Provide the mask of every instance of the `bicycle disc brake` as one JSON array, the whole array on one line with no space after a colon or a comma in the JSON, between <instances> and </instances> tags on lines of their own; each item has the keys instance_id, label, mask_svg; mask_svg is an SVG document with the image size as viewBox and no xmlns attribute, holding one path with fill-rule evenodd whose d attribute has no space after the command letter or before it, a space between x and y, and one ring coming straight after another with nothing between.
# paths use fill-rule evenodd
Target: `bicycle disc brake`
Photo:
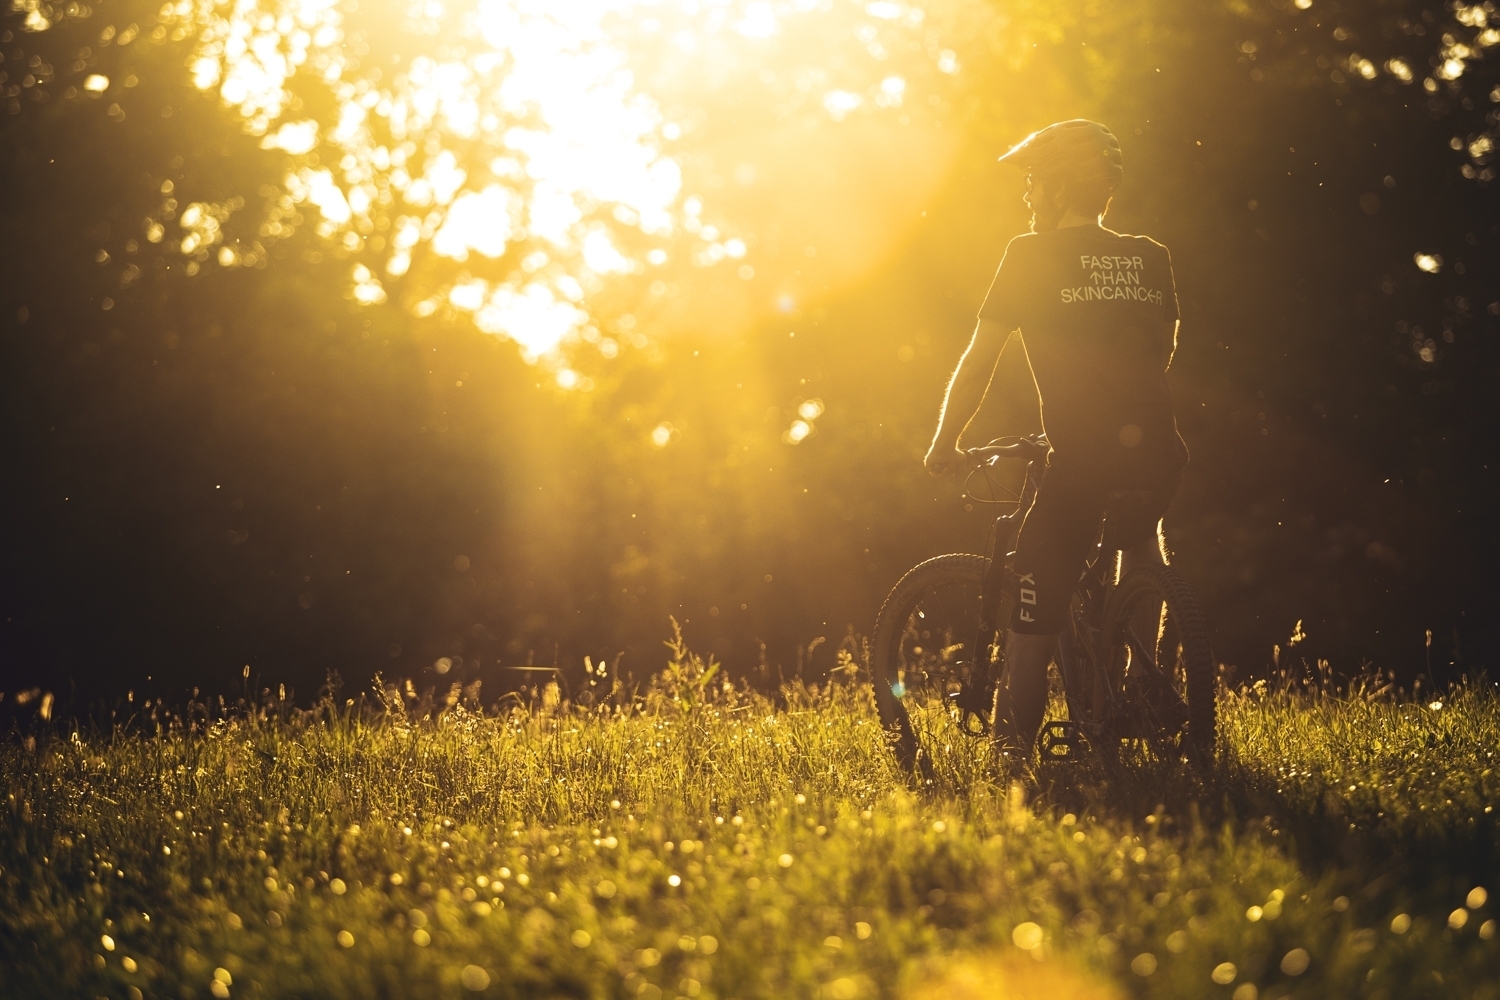
<instances>
[{"instance_id":1,"label":"bicycle disc brake","mask_svg":"<svg viewBox=\"0 0 1500 1000\"><path fill-rule=\"evenodd\" d=\"M991 726L986 714L993 694L987 690L987 685L981 686L965 680L961 685L960 690L949 694L947 698L950 711L961 731L972 738L982 738L988 735Z\"/></svg>"}]
</instances>

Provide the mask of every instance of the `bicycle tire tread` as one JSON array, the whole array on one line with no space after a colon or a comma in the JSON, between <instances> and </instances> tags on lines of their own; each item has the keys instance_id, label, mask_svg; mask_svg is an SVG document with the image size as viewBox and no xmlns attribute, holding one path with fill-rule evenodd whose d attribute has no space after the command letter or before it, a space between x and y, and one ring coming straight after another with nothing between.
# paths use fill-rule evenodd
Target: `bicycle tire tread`
<instances>
[{"instance_id":1,"label":"bicycle tire tread","mask_svg":"<svg viewBox=\"0 0 1500 1000\"><path fill-rule=\"evenodd\" d=\"M914 595L936 583L954 580L982 582L987 562L984 556L968 553L950 553L927 559L908 570L888 593L877 615L872 654L880 662L872 663L872 674L887 672L890 634L897 608L910 602Z\"/></svg>"},{"instance_id":2,"label":"bicycle tire tread","mask_svg":"<svg viewBox=\"0 0 1500 1000\"><path fill-rule=\"evenodd\" d=\"M949 582L982 582L987 562L984 556L968 553L950 553L927 559L908 570L888 593L877 615L872 644L870 670L882 726L893 740L893 748L903 768L909 772L926 771L930 766L922 757L921 747L904 709L892 695L891 682L894 669L891 646L897 637L893 632L909 615L914 600L926 589Z\"/></svg>"}]
</instances>

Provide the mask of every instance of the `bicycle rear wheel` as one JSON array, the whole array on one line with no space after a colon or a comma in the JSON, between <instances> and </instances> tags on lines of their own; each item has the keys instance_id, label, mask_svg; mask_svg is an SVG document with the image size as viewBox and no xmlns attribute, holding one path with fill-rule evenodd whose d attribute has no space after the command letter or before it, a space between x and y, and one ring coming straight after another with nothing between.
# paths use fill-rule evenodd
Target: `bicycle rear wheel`
<instances>
[{"instance_id":1,"label":"bicycle rear wheel","mask_svg":"<svg viewBox=\"0 0 1500 1000\"><path fill-rule=\"evenodd\" d=\"M949 554L926 560L906 573L888 595L876 620L871 665L874 689L881 722L903 769L930 774L930 765L913 724L912 712L936 700L941 704L971 679L982 682L981 670L989 670L998 659L1000 636L994 627L981 632L983 582L988 560L974 554Z\"/></svg>"},{"instance_id":2,"label":"bicycle rear wheel","mask_svg":"<svg viewBox=\"0 0 1500 1000\"><path fill-rule=\"evenodd\" d=\"M1176 570L1159 564L1133 567L1110 594L1103 617L1098 661L1105 671L1102 680L1109 685L1113 710L1106 728L1118 738L1142 740L1167 757L1186 751L1194 758L1211 760L1216 740L1215 678L1209 632L1195 596Z\"/></svg>"}]
</instances>

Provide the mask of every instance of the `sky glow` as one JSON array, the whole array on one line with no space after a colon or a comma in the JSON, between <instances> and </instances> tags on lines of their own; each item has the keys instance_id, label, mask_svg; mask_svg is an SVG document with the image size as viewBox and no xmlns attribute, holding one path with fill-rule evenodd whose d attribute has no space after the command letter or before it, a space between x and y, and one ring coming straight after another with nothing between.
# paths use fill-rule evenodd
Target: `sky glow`
<instances>
[{"instance_id":1,"label":"sky glow","mask_svg":"<svg viewBox=\"0 0 1500 1000\"><path fill-rule=\"evenodd\" d=\"M914 31L925 19L922 10L891 2L847 3L836 0L661 2L654 0L483 0L455 5L413 2L378 16L403 33L445 40L410 58L368 56L369 10L357 26L334 0L182 0L168 14L198 33L190 70L195 87L216 94L268 148L288 156L282 196L258 234L276 240L305 225L351 256L351 295L362 303L394 298L419 315L467 314L480 330L512 339L529 360L555 356L573 340L598 341L588 303L613 279L654 271L677 259L701 268L732 262L740 276L754 275L746 233L707 223L700 199L686 197L683 167L672 147L691 125L667 119L663 106L680 107L688 93L647 93L631 65L631 40L665 41L667 53L723 56L756 55L814 19L834 19L868 51L869 66L836 81L820 70L802 80L825 80L814 99L830 125L867 109L900 107L908 85L887 61L891 31ZM333 96L337 119L309 117L305 98L321 91ZM256 250L234 246L220 261L252 263ZM195 250L225 237L217 230L200 234ZM754 183L755 169L747 166L740 182Z\"/></svg>"}]
</instances>

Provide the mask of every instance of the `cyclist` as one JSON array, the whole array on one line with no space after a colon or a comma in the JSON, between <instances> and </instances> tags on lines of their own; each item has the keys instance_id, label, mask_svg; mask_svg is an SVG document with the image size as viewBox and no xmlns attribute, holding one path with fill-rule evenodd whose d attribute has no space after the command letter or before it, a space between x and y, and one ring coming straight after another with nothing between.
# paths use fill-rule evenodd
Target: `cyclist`
<instances>
[{"instance_id":1,"label":"cyclist","mask_svg":"<svg viewBox=\"0 0 1500 1000\"><path fill-rule=\"evenodd\" d=\"M1047 704L1047 670L1073 594L1102 526L1106 552L1123 549L1127 565L1139 560L1167 561L1160 523L1178 485L1188 454L1176 427L1166 376L1176 345L1179 309L1168 249L1147 237L1117 234L1101 225L1123 173L1119 141L1103 124L1075 118L1032 133L999 159L1029 171L1026 201L1032 211L1031 231L1011 240L980 311L976 329L947 387L934 439L923 463L933 475L943 475L969 463L957 440L982 403L1001 353L1014 331L1018 331L1042 405L1042 422L1050 447L1046 470L1019 536L1009 585L1014 609L1004 653L1009 673L1006 689L997 693L994 736L1002 748L1028 760Z\"/></svg>"}]
</instances>

